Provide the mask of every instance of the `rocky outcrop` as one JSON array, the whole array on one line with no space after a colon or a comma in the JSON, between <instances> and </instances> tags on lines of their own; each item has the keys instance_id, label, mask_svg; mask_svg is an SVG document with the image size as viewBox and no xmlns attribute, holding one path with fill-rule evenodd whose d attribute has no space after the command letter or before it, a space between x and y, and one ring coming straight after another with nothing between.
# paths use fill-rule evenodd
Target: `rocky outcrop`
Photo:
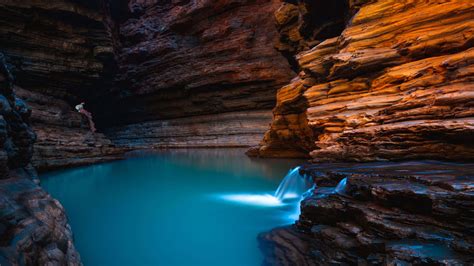
<instances>
[{"instance_id":1,"label":"rocky outcrop","mask_svg":"<svg viewBox=\"0 0 474 266\"><path fill-rule=\"evenodd\" d=\"M90 102L99 94L113 86L113 78L116 71L111 37L103 21L104 16L99 2L65 0L43 1L5 1L0 1L0 51L4 51L13 67L12 71L17 77L18 93L33 109L32 125L38 137L35 147L33 163L39 170L86 164L120 158L121 150L116 148L101 134L90 134L84 119L74 110L74 106L82 101Z\"/></svg>"},{"instance_id":2,"label":"rocky outcrop","mask_svg":"<svg viewBox=\"0 0 474 266\"><path fill-rule=\"evenodd\" d=\"M359 10L350 20L340 36L326 39L310 49L300 53L296 57L301 72L290 84L279 90L271 128L258 148L252 150L250 154L264 156L281 156L282 152L289 156L299 156L310 155L314 161L332 161L343 160L364 161L425 158L433 159L466 160L474 156L473 83L474 24L471 18L474 13L474 4L468 1L407 1L379 0L356 3L350 2L348 14L352 14L354 8Z\"/></svg>"},{"instance_id":3,"label":"rocky outcrop","mask_svg":"<svg viewBox=\"0 0 474 266\"><path fill-rule=\"evenodd\" d=\"M235 146L236 141L241 142L240 146L257 144L256 134L262 134L265 130L260 124L251 130L258 120L266 124L271 113L270 109L274 106L276 89L289 81L292 75L288 62L273 48L277 35L272 14L278 8L279 0L239 1L225 0L207 1L169 1L165 2L147 1L129 1L126 11L127 17L113 20L111 28L117 33L117 57L120 68L119 90L106 95L104 99L97 101L96 116L103 125L114 126L112 137L117 143L128 142L131 133L143 136L142 143L158 146L163 138L163 146L177 146L194 145L202 139L200 146ZM164 123L175 125L172 131L153 127ZM215 125L222 117L235 118L235 121ZM232 130L227 137L222 130L225 126ZM113 1L109 1L110 9L118 9ZM188 138L189 133L197 131L196 136Z\"/></svg>"},{"instance_id":4,"label":"rocky outcrop","mask_svg":"<svg viewBox=\"0 0 474 266\"><path fill-rule=\"evenodd\" d=\"M36 184L31 178L31 173L21 170L16 174L10 173L9 179L4 180L0 180L0 265L81 265L80 257L74 246L71 229L67 222L67 218L64 210L60 203L54 199Z\"/></svg>"},{"instance_id":5,"label":"rocky outcrop","mask_svg":"<svg viewBox=\"0 0 474 266\"><path fill-rule=\"evenodd\" d=\"M0 265L46 265L50 264L69 265L80 265L80 258L72 242L72 234L64 210L60 204L39 187L36 172L30 162L33 155L33 146L36 136L28 123L32 110L19 98L14 95L14 78L6 64L4 56L0 52L0 174Z\"/></svg>"},{"instance_id":6,"label":"rocky outcrop","mask_svg":"<svg viewBox=\"0 0 474 266\"><path fill-rule=\"evenodd\" d=\"M38 93L34 91L23 89L17 86L16 91L17 95L26 101L32 110L31 121L31 126L36 133L38 138L34 147L35 151L32 160L33 165L40 171L83 165L119 159L123 158L124 149L118 148L107 138L101 133L92 133L88 123L87 118L71 108L65 101Z\"/></svg>"},{"instance_id":7,"label":"rocky outcrop","mask_svg":"<svg viewBox=\"0 0 474 266\"><path fill-rule=\"evenodd\" d=\"M474 261L474 233L473 229L474 215L472 209L474 202L472 182L474 170L474 164L451 164L431 161L401 163L331 164L306 165L301 168L301 173L312 178L316 185L316 190L301 203L301 214L296 226L276 229L260 236L262 247L267 255L266 263L272 265L293 265L294 261L301 265L435 265L471 265ZM339 184L338 190L334 188Z\"/></svg>"}]
</instances>

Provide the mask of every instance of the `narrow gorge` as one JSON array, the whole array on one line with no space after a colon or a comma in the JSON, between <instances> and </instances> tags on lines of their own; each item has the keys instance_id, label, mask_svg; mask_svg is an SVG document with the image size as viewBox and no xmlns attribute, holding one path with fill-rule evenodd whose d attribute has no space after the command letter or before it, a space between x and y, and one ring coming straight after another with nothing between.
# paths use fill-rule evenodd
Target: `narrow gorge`
<instances>
[{"instance_id":1,"label":"narrow gorge","mask_svg":"<svg viewBox=\"0 0 474 266\"><path fill-rule=\"evenodd\" d=\"M200 203L199 191L244 189L265 190L293 166L292 178L304 180L307 192L298 192L297 202L271 196L227 195L216 198L255 201L277 208L295 207L299 210L290 223L271 219L267 209L249 210L230 205L221 210L236 227L244 227L248 216L259 222L251 244L233 236L224 242L236 242L232 249L250 245L249 256L223 252L229 258L218 263L201 254L193 254L196 265L420 265L470 265L474 263L474 2L467 0L165 0L23 0L0 0L0 265L150 265L194 265L157 243L155 251L128 249L134 259L100 260L113 255L106 244L86 250L83 239L76 246L73 235L87 231L80 220L95 213L98 221L87 229L114 234L120 225L98 224L107 214L148 229L150 225L143 220L163 220L157 227L174 223L193 247L206 246L204 240L192 236L212 230L212 214L222 207L216 203ZM148 216L145 206L172 191L186 203L168 201L177 209L164 209L176 216L170 222L160 216ZM151 245L146 238L162 239L171 245L180 237L150 230L130 237L130 241ZM75 108L83 101L99 130L92 131L87 117ZM69 174L77 179L52 182L50 177ZM181 180L197 191L169 186ZM67 187L86 187L75 199L76 191L62 191ZM206 219L182 207L209 212ZM135 185L144 191L134 194L124 188ZM107 187L117 195L107 201ZM193 224L189 219L207 221L206 225ZM142 157L145 150L159 157ZM143 200L133 204L128 195ZM140 176L146 172L155 181ZM214 230L228 230L222 224ZM259 212L268 220L258 220ZM91 257L94 250L102 256ZM198 195L190 201L186 195Z\"/></svg>"}]
</instances>

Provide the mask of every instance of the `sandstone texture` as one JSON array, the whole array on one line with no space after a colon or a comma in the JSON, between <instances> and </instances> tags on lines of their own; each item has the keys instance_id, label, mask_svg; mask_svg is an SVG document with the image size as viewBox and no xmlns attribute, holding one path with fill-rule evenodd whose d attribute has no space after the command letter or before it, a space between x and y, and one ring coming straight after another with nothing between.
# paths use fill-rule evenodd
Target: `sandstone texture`
<instances>
[{"instance_id":1,"label":"sandstone texture","mask_svg":"<svg viewBox=\"0 0 474 266\"><path fill-rule=\"evenodd\" d=\"M0 174L0 265L81 265L79 256L73 244L72 233L63 209L61 205L38 186L39 181L35 170L31 164L31 159L33 155L33 146L36 136L29 124L31 109L19 98L14 93L14 77L6 63L4 55L0 53Z\"/></svg>"},{"instance_id":2,"label":"sandstone texture","mask_svg":"<svg viewBox=\"0 0 474 266\"><path fill-rule=\"evenodd\" d=\"M32 110L31 124L38 137L35 147L33 163L40 170L79 165L119 158L122 152L101 134L91 134L85 119L73 107L81 101L86 101L86 107L92 106L89 102L106 88L113 86L113 80L116 70L111 37L106 26L99 2L58 0L50 1L18 1L0 0L0 51L5 53L16 77L17 94L26 101Z\"/></svg>"},{"instance_id":3,"label":"sandstone texture","mask_svg":"<svg viewBox=\"0 0 474 266\"><path fill-rule=\"evenodd\" d=\"M296 51L303 50L294 57L301 72L292 82L279 90L271 128L266 134L259 147L252 149L249 154L259 156L289 156L300 157L310 155L314 161L366 161L412 159L424 158L429 159L468 160L474 158L473 82L474 44L474 3L470 1L407 1L379 0L375 1L349 1L345 15L353 15L340 35L325 39L316 36L313 48L305 50L295 43L308 45L308 37L295 37L298 42L286 40L287 46ZM289 16L298 10L294 4L284 2L284 7L276 17ZM299 12L307 17L315 14Z\"/></svg>"},{"instance_id":4,"label":"sandstone texture","mask_svg":"<svg viewBox=\"0 0 474 266\"><path fill-rule=\"evenodd\" d=\"M243 146L258 145L257 134L263 134L269 122L277 88L288 82L293 74L287 61L274 47L278 34L274 24L273 12L280 6L278 0L236 1L232 0L152 1L142 1L130 0L125 8L109 0L110 13L112 17L110 27L115 34L118 69L118 88L107 93L97 100L96 118L108 128L113 127L111 137L115 143L125 143L133 136L143 135L141 142L156 146L170 146L235 146L237 140ZM163 123L173 125L173 131L154 127ZM121 19L114 18L113 13L123 8ZM215 125L216 121L222 121L224 116L233 121L224 121L222 125ZM230 137L225 134L224 127L228 128ZM195 136L185 137L195 132Z\"/></svg>"},{"instance_id":5,"label":"sandstone texture","mask_svg":"<svg viewBox=\"0 0 474 266\"><path fill-rule=\"evenodd\" d=\"M307 265L472 265L474 261L474 214L473 210L474 198L472 182L474 170L474 164L453 164L434 161L399 163L368 163L362 164L336 163L307 164L300 169L301 173L313 179L316 186L312 194L301 202L301 217L295 226L276 229L259 237L263 249L266 253L266 264L273 265ZM335 187L345 178L346 185L336 192Z\"/></svg>"}]
</instances>

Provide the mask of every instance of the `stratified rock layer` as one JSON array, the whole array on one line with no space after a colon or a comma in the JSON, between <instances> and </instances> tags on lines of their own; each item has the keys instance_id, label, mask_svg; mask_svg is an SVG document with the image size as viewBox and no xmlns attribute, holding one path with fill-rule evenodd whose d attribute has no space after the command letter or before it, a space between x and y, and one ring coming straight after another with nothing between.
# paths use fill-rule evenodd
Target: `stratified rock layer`
<instances>
[{"instance_id":1,"label":"stratified rock layer","mask_svg":"<svg viewBox=\"0 0 474 266\"><path fill-rule=\"evenodd\" d=\"M79 256L73 244L72 234L63 207L38 186L39 181L35 170L31 164L31 160L33 153L33 146L36 136L29 124L31 109L19 98L14 94L14 78L6 64L4 56L0 52L0 265L81 265Z\"/></svg>"},{"instance_id":2,"label":"stratified rock layer","mask_svg":"<svg viewBox=\"0 0 474 266\"><path fill-rule=\"evenodd\" d=\"M274 103L276 89L288 82L293 74L286 59L273 48L277 35L272 14L278 7L280 1L274 0L241 1L227 0L203 0L165 2L147 1L129 1L127 12L129 17L114 20L111 27L117 34L117 57L120 68L119 81L120 89L106 94L103 99L97 99L96 116L102 124L108 127L113 125L116 133L111 136L116 143L123 143L129 140L131 132L144 136L142 142L157 146L164 133L170 137L172 132L163 132L153 126L165 123L174 125L175 140L164 140L163 146L184 146L190 144L194 146L199 138L204 139L200 146L235 146L236 139L241 141L241 145L256 145L258 141L254 134L262 134L265 130L254 122L259 120L266 125ZM228 138L213 121L221 121L223 116L235 120L221 127L232 127ZM184 137L194 131L198 132L196 137ZM181 119L186 117L196 117L196 121L192 123L193 118ZM112 9L115 5L113 1L109 1ZM127 124L133 124L132 131ZM150 134L149 128L157 135ZM256 125L255 130L248 130Z\"/></svg>"},{"instance_id":3,"label":"stratified rock layer","mask_svg":"<svg viewBox=\"0 0 474 266\"><path fill-rule=\"evenodd\" d=\"M113 85L113 74L115 73L113 48L110 35L103 21L103 16L98 3L87 4L83 1L56 0L52 1L13 1L5 0L0 2L0 49L9 57L9 62L13 67L12 72L17 76L18 94L33 108L32 125L38 137L35 147L33 163L40 170L85 164L119 158L121 151L113 147L112 143L100 134L91 134L84 118L74 110L74 106L82 101L86 101L86 106L95 96Z\"/></svg>"},{"instance_id":4,"label":"stratified rock layer","mask_svg":"<svg viewBox=\"0 0 474 266\"><path fill-rule=\"evenodd\" d=\"M327 39L309 50L299 53L296 57L301 71L298 77L278 92L273 124L259 147L249 154L264 156L281 156L283 150L285 155L300 156L310 154L314 161L332 161L343 160L364 161L425 158L435 159L466 160L474 158L474 74L473 70L474 58L474 3L470 1L409 1L379 0L363 5L350 21L340 36Z\"/></svg>"},{"instance_id":5,"label":"stratified rock layer","mask_svg":"<svg viewBox=\"0 0 474 266\"><path fill-rule=\"evenodd\" d=\"M268 125L271 121L271 113L266 110L262 111L234 112L211 115L205 115L181 118L162 120L156 120L128 125L117 128L111 128L107 130L107 135L116 145L135 149L140 148L189 148L193 147L197 148L216 147L248 147L258 143L262 135L268 127Z\"/></svg>"},{"instance_id":6,"label":"stratified rock layer","mask_svg":"<svg viewBox=\"0 0 474 266\"><path fill-rule=\"evenodd\" d=\"M34 152L32 160L32 164L40 171L83 165L119 159L123 158L124 149L118 148L107 138L101 133L92 133L86 117L71 108L65 101L51 97L29 90L16 87L16 91L17 95L26 101L32 110L31 121L31 125L37 136L37 140L34 146Z\"/></svg>"},{"instance_id":7,"label":"stratified rock layer","mask_svg":"<svg viewBox=\"0 0 474 266\"><path fill-rule=\"evenodd\" d=\"M431 161L401 163L331 164L306 165L301 168L301 173L312 178L317 186L312 195L302 201L300 218L295 227L281 228L260 236L264 250L267 254L266 263L272 265L290 265L294 262L301 262L297 265L356 265L442 265L471 265L474 261L474 196L472 182L474 178L474 164L451 164ZM346 178L345 186L340 182ZM334 188L340 183L339 190Z\"/></svg>"}]
</instances>

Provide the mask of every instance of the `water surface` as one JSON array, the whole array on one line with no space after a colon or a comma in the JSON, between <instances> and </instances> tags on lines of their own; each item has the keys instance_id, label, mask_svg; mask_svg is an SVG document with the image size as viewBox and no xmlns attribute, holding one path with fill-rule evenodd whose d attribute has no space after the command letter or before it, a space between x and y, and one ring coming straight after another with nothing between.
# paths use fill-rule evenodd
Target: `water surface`
<instances>
[{"instance_id":1,"label":"water surface","mask_svg":"<svg viewBox=\"0 0 474 266\"><path fill-rule=\"evenodd\" d=\"M271 196L287 172L302 161L270 159L253 159L246 157L241 149L217 150L178 150L135 156L126 160L42 174L42 186L62 203L66 209L75 237L76 246L85 265L207 265L233 265L244 266L261 265L263 258L258 248L257 235L278 226L293 223L297 206L295 201L273 202Z\"/></svg>"}]
</instances>

